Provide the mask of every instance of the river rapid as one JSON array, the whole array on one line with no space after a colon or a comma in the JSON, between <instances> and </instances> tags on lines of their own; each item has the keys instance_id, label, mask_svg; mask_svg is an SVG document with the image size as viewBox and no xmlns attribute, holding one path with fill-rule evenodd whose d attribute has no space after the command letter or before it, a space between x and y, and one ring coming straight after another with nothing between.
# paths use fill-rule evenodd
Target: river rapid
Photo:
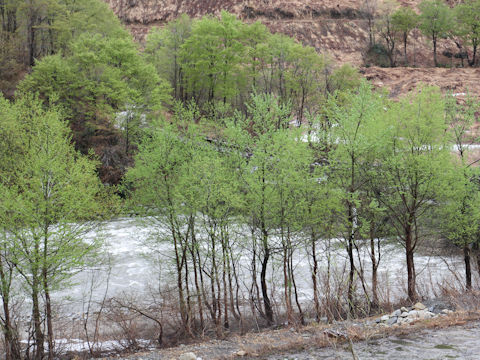
<instances>
[{"instance_id":1,"label":"river rapid","mask_svg":"<svg viewBox=\"0 0 480 360\"><path fill-rule=\"evenodd\" d=\"M73 277L72 286L57 291L54 295L55 302L64 304L63 308L77 314L83 312L88 299L99 301L104 298L129 294L141 295L147 292L150 294L174 283L174 268L172 246L168 241L158 242L155 238L163 231L135 218L121 218L104 223L100 230L90 233L87 237L101 236L105 242L105 255L106 263L86 269ZM423 254L416 254L415 261L419 294L426 298L439 296L439 286L462 287L463 271L463 262L460 256L434 256ZM380 299L396 301L406 296L406 271L404 250L399 243L389 242L382 246L381 262L378 271ZM339 239L319 241L318 250L321 274L325 274L329 265L331 273L331 281L341 287L346 281L348 266L345 248ZM299 300L307 306L311 305L313 298L308 250L300 245L293 258L295 275L299 293ZM238 268L241 289L247 298L251 275L251 249L248 232L237 231L234 241L236 245ZM270 290L273 296L281 300L282 294L282 272L279 257L274 255L269 267L268 277ZM371 263L365 246L360 255L366 278L370 277Z\"/></svg>"}]
</instances>

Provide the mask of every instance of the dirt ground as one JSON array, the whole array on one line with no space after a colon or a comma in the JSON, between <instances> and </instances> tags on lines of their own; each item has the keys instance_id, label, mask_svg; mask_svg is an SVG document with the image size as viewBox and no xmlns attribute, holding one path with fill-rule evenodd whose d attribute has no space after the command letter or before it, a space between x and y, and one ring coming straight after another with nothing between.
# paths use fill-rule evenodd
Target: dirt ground
<instances>
[{"instance_id":1,"label":"dirt ground","mask_svg":"<svg viewBox=\"0 0 480 360\"><path fill-rule=\"evenodd\" d=\"M257 333L249 333L243 336L237 335L228 336L222 340L210 340L172 348L134 354L121 357L104 358L103 360L121 359L126 360L140 360L177 359L183 354L191 352L199 358L211 360L246 358L263 358L269 355L335 346L347 345L350 340L354 343L359 341L380 339L391 336L400 336L410 334L428 329L434 330L443 329L453 326L463 326L471 322L480 320L480 311L457 311L447 316L430 319L399 326L389 327L373 325L373 319L365 319L354 322L340 322L332 325L320 324L298 327L289 327L276 330L268 330Z\"/></svg>"},{"instance_id":2,"label":"dirt ground","mask_svg":"<svg viewBox=\"0 0 480 360\"><path fill-rule=\"evenodd\" d=\"M335 65L349 63L359 68L362 73L377 86L388 88L394 98L411 90L421 83L439 86L442 90L457 93L469 92L480 97L480 68L460 68L462 60L444 57L442 54L445 50L453 54L459 51L454 42L443 40L439 42L438 51L439 62L445 67L433 69L432 48L429 40L416 31L411 34L408 47L408 64L413 67L381 68L373 66L364 69L369 40L364 1L348 0L191 0L105 0L140 43L144 41L151 27L160 26L184 13L196 18L208 14L218 15L223 9L235 14L246 22L262 21L273 33L283 33L293 37L306 45L313 46L317 51L328 55ZM416 9L420 0L400 0L399 4ZM400 40L398 44L397 65L404 65ZM384 0L378 0L377 8L381 8ZM452 5L457 0L451 0Z\"/></svg>"}]
</instances>

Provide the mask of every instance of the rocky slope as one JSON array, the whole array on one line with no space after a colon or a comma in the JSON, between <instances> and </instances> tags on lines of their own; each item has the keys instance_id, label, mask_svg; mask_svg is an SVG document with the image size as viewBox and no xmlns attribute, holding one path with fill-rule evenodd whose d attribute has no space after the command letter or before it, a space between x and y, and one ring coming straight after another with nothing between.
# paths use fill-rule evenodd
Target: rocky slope
<instances>
[{"instance_id":1,"label":"rocky slope","mask_svg":"<svg viewBox=\"0 0 480 360\"><path fill-rule=\"evenodd\" d=\"M368 43L368 25L366 19L365 1L344 0L173 0L105 0L131 31L137 40L142 42L151 26L160 26L184 13L194 17L210 14L218 15L222 10L232 12L245 21L260 21L269 27L272 32L280 32L296 38L303 43L315 47L319 53L327 53L335 64L349 63L363 69L368 61L366 54ZM386 69L374 67L363 70L367 78L373 79L376 85L385 86L396 96L411 89L420 82L438 85L443 89L460 93L468 91L475 94L480 94L480 70L467 68L456 70L440 68L431 70L432 62L431 45L418 31L412 34L409 47L409 62L417 68L404 68ZM438 53L449 51L455 54L458 50L453 42L441 41ZM453 67L460 66L460 60L452 60L440 55L440 62ZM400 0L401 5L416 8L420 0ZM402 61L400 52L397 57L400 65ZM378 0L379 7L384 0Z\"/></svg>"}]
</instances>

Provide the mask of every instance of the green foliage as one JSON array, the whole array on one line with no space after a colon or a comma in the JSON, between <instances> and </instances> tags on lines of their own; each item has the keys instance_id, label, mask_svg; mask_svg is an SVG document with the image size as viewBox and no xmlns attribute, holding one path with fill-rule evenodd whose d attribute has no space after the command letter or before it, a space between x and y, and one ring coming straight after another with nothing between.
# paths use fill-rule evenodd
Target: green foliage
<instances>
[{"instance_id":1,"label":"green foliage","mask_svg":"<svg viewBox=\"0 0 480 360\"><path fill-rule=\"evenodd\" d=\"M472 46L473 50L473 58L470 64L475 67L477 60L477 49L480 44L480 0L469 0L458 4L455 8L455 20L456 18L455 34L461 37L466 45Z\"/></svg>"},{"instance_id":2,"label":"green foliage","mask_svg":"<svg viewBox=\"0 0 480 360\"><path fill-rule=\"evenodd\" d=\"M392 22L397 30L407 34L417 26L419 21L418 16L412 8L408 7L401 7L395 11L392 15Z\"/></svg>"},{"instance_id":3,"label":"green foliage","mask_svg":"<svg viewBox=\"0 0 480 360\"><path fill-rule=\"evenodd\" d=\"M19 266L31 266L46 267L51 281L59 287L64 278L71 278L73 269L79 270L89 254L95 252L96 244L84 244L82 237L86 229L81 223L89 224L87 230L91 225L89 221L96 220L105 213L105 209L99 200L102 195L102 187L96 175L96 163L75 152L71 145L70 131L56 109L43 110L40 101L26 97L11 105L2 99L1 112L8 115L2 120L2 130L8 130L11 126L16 126L16 146L20 152L13 158L17 164L11 164L3 174L1 181L3 199L2 204L1 219L2 227L8 229L14 241L15 253L19 261ZM43 246L48 246L47 254L40 258L28 258L38 241L46 242ZM24 269L26 275L28 271Z\"/></svg>"},{"instance_id":4,"label":"green foliage","mask_svg":"<svg viewBox=\"0 0 480 360\"><path fill-rule=\"evenodd\" d=\"M140 55L136 46L130 36L118 37L104 37L100 34L95 35L83 34L69 45L69 55L58 54L46 57L39 61L30 75L25 78L19 86L19 91L23 93L37 93L47 104L60 106L74 130L74 139L78 149L86 154L93 146L102 160L104 181L111 182L119 182L115 174L110 177L107 167L125 168L128 162L128 156L140 139L142 128L147 125L146 121L157 115L162 106L170 100L170 88L166 81L160 79L152 65L146 63ZM117 124L118 113L123 111L129 117ZM106 144L113 145L118 148L106 149Z\"/></svg>"},{"instance_id":5,"label":"green foliage","mask_svg":"<svg viewBox=\"0 0 480 360\"><path fill-rule=\"evenodd\" d=\"M442 228L448 238L457 244L463 246L468 246L478 240L478 222L480 219L480 208L478 204L480 194L478 180L478 170L474 167L476 160L471 160L471 152L469 144L477 140L471 136L470 131L476 120L476 113L480 107L478 100L468 97L465 102L461 104L457 103L457 99L448 93L445 99L446 107L445 112L446 120L453 138L453 149L458 155L458 161L456 161L455 176L451 181L450 188L449 197L446 202L446 206L442 210L442 218L448 220L442 222Z\"/></svg>"},{"instance_id":6,"label":"green foliage","mask_svg":"<svg viewBox=\"0 0 480 360\"><path fill-rule=\"evenodd\" d=\"M165 28L153 30L148 36L146 48L147 60L155 66L160 73L165 75L171 82L175 98L184 101L192 99L199 105L200 109L211 117L218 117L217 110L231 117L232 113L229 109L242 108L253 88L259 93L277 94L283 103L290 102L300 121L306 113L314 113L318 111L318 104L324 93L326 61L313 48L302 46L289 37L278 34L272 35L262 23L244 24L233 15L223 11L220 18L209 16L193 21L184 16L168 24Z\"/></svg>"},{"instance_id":7,"label":"green foliage","mask_svg":"<svg viewBox=\"0 0 480 360\"><path fill-rule=\"evenodd\" d=\"M443 0L424 0L418 5L421 12L419 20L421 21L419 26L424 35L428 37L432 40L434 49L434 62L435 66L438 66L436 49L437 51L437 43L438 39L447 37L452 28L452 12Z\"/></svg>"},{"instance_id":8,"label":"green foliage","mask_svg":"<svg viewBox=\"0 0 480 360\"><path fill-rule=\"evenodd\" d=\"M345 64L334 70L330 77L328 86L328 90L333 93L336 91L339 92L354 91L360 86L361 82L361 76L357 69L348 64Z\"/></svg>"},{"instance_id":9,"label":"green foliage","mask_svg":"<svg viewBox=\"0 0 480 360\"><path fill-rule=\"evenodd\" d=\"M414 10L408 7L401 7L392 14L392 24L396 30L402 33L404 48L405 65L409 64L408 63L407 52L407 44L409 33L415 28L416 28L419 22L419 17Z\"/></svg>"},{"instance_id":10,"label":"green foliage","mask_svg":"<svg viewBox=\"0 0 480 360\"><path fill-rule=\"evenodd\" d=\"M110 197L106 195L96 173L96 163L88 158L77 153L73 148L68 124L62 120L60 113L55 107L44 111L41 102L32 97L23 97L13 104L0 99L0 133L9 135L9 145L13 144L18 152L12 159L15 163L6 162L6 167L0 175L0 228L2 232L2 256L0 277L4 313L12 311L9 307L10 296L8 290L14 281L16 288L22 287L26 290L32 305L32 325L34 333L34 352L43 356L44 348L44 326L41 319L45 319L48 330L48 343L51 349L53 345L52 309L50 295L52 291L68 286L68 280L89 264L99 264L101 241L97 238L85 241L85 234L94 229L113 204ZM10 337L11 325L6 319L3 331L8 342L14 341ZM1 156L9 157L2 145Z\"/></svg>"},{"instance_id":11,"label":"green foliage","mask_svg":"<svg viewBox=\"0 0 480 360\"><path fill-rule=\"evenodd\" d=\"M232 101L244 86L244 79L240 70L240 65L244 56L245 48L241 42L243 24L232 15L223 11L220 20L213 17L205 17L193 24L191 35L182 46L181 57L184 63L184 72L188 91L193 94L201 101L211 102L218 99L228 102Z\"/></svg>"},{"instance_id":12,"label":"green foliage","mask_svg":"<svg viewBox=\"0 0 480 360\"><path fill-rule=\"evenodd\" d=\"M174 91L174 98L185 100L184 77L183 63L180 58L182 46L189 37L191 33L192 21L187 15L184 14L177 19L168 23L166 27L162 28L153 28L148 35L146 42L145 49L146 58L147 62L154 65L159 75L170 82Z\"/></svg>"}]
</instances>

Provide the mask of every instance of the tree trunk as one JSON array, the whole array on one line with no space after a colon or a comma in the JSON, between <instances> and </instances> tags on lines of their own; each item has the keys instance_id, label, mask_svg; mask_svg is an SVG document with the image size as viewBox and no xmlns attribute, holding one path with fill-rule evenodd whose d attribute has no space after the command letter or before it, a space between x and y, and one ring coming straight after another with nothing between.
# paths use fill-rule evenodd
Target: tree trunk
<instances>
[{"instance_id":1,"label":"tree trunk","mask_svg":"<svg viewBox=\"0 0 480 360\"><path fill-rule=\"evenodd\" d=\"M314 297L314 304L316 320L319 321L321 316L320 315L320 305L318 295L318 262L316 254L316 238L315 233L312 229L311 240L312 262L313 263L312 272L313 295Z\"/></svg>"},{"instance_id":2,"label":"tree trunk","mask_svg":"<svg viewBox=\"0 0 480 360\"><path fill-rule=\"evenodd\" d=\"M185 302L183 290L182 271L183 266L183 262L180 257L178 249L178 243L176 234L174 229L172 231L172 235L174 242L175 259L177 275L178 298L180 310L180 314L185 331L188 332L188 327L187 323L188 319Z\"/></svg>"},{"instance_id":3,"label":"tree trunk","mask_svg":"<svg viewBox=\"0 0 480 360\"><path fill-rule=\"evenodd\" d=\"M472 289L472 280L471 263L470 248L467 242L465 242L463 248L464 255L465 269L466 289L468 291Z\"/></svg>"},{"instance_id":4,"label":"tree trunk","mask_svg":"<svg viewBox=\"0 0 480 360\"><path fill-rule=\"evenodd\" d=\"M204 325L204 319L202 299L202 291L199 284L198 273L198 272L202 272L197 263L197 258L196 260L195 252L193 247L195 246L196 246L196 240L193 230L192 233L192 239L193 245L190 249L190 253L192 257L192 259L194 270L194 277L195 289L197 293L197 305L199 314L200 322L200 326L203 333Z\"/></svg>"},{"instance_id":5,"label":"tree trunk","mask_svg":"<svg viewBox=\"0 0 480 360\"><path fill-rule=\"evenodd\" d=\"M263 299L265 315L268 325L273 325L273 311L270 300L268 294L266 279L266 275L267 267L270 255L270 250L268 244L268 236L264 231L262 244L264 253L263 258L261 264L261 275L260 273L261 288Z\"/></svg>"},{"instance_id":6,"label":"tree trunk","mask_svg":"<svg viewBox=\"0 0 480 360\"><path fill-rule=\"evenodd\" d=\"M409 222L405 228L406 241L405 242L406 253L407 271L407 285L408 297L410 301L414 302L417 300L417 296L415 287L416 283L416 279L414 263L414 249L412 235L412 226Z\"/></svg>"},{"instance_id":7,"label":"tree trunk","mask_svg":"<svg viewBox=\"0 0 480 360\"><path fill-rule=\"evenodd\" d=\"M408 66L407 48L407 39L408 35L407 32L404 32L403 36L404 44L404 52L405 66Z\"/></svg>"},{"instance_id":8,"label":"tree trunk","mask_svg":"<svg viewBox=\"0 0 480 360\"><path fill-rule=\"evenodd\" d=\"M42 360L44 353L44 335L42 329L39 300L38 290L40 286L37 276L34 275L32 282L32 314L34 330L34 337L35 347L34 360Z\"/></svg>"},{"instance_id":9,"label":"tree trunk","mask_svg":"<svg viewBox=\"0 0 480 360\"><path fill-rule=\"evenodd\" d=\"M295 279L293 263L293 247L291 242L290 231L288 231L288 235L289 253L289 274L294 291L294 294L295 300L299 314L300 318L300 322L303 326L305 323L304 316L302 308L299 299L298 294L298 290L297 285Z\"/></svg>"},{"instance_id":10,"label":"tree trunk","mask_svg":"<svg viewBox=\"0 0 480 360\"><path fill-rule=\"evenodd\" d=\"M377 262L375 251L375 240L374 231L373 226L374 228L373 221L372 221L370 225L370 253L372 265L372 307L377 308L379 304L378 298L377 279L377 271L378 267Z\"/></svg>"},{"instance_id":11,"label":"tree trunk","mask_svg":"<svg viewBox=\"0 0 480 360\"><path fill-rule=\"evenodd\" d=\"M349 270L348 283L347 298L349 310L349 314L353 316L354 310L354 277L355 269L353 249L354 245L354 221L353 206L349 201L348 208L348 220L350 225L349 232L349 236L347 242L347 250L349 262Z\"/></svg>"},{"instance_id":12,"label":"tree trunk","mask_svg":"<svg viewBox=\"0 0 480 360\"><path fill-rule=\"evenodd\" d=\"M474 67L476 64L476 57L477 49L477 45L474 45L473 48L472 66Z\"/></svg>"},{"instance_id":13,"label":"tree trunk","mask_svg":"<svg viewBox=\"0 0 480 360\"><path fill-rule=\"evenodd\" d=\"M293 323L293 312L291 296L290 284L291 282L289 277L288 260L288 250L284 235L281 229L282 235L283 257L283 265L284 287L284 293L286 309L287 317L287 322L289 325Z\"/></svg>"},{"instance_id":14,"label":"tree trunk","mask_svg":"<svg viewBox=\"0 0 480 360\"><path fill-rule=\"evenodd\" d=\"M433 45L434 51L433 49L434 59L434 66L436 67L438 66L437 57L437 41L435 37L433 40Z\"/></svg>"},{"instance_id":15,"label":"tree trunk","mask_svg":"<svg viewBox=\"0 0 480 360\"><path fill-rule=\"evenodd\" d=\"M1 254L0 257L0 270L1 292L2 302L4 315L3 324L3 330L5 345L5 360L17 360L22 359L20 348L16 331L11 321L10 310L10 291L12 274L12 270L8 268L8 275L4 268L4 264Z\"/></svg>"},{"instance_id":16,"label":"tree trunk","mask_svg":"<svg viewBox=\"0 0 480 360\"><path fill-rule=\"evenodd\" d=\"M45 294L45 302L46 312L47 330L48 352L48 360L53 360L54 358L54 339L52 319L52 313L50 295L49 290L46 283L45 285L44 283L45 290L44 288Z\"/></svg>"}]
</instances>

